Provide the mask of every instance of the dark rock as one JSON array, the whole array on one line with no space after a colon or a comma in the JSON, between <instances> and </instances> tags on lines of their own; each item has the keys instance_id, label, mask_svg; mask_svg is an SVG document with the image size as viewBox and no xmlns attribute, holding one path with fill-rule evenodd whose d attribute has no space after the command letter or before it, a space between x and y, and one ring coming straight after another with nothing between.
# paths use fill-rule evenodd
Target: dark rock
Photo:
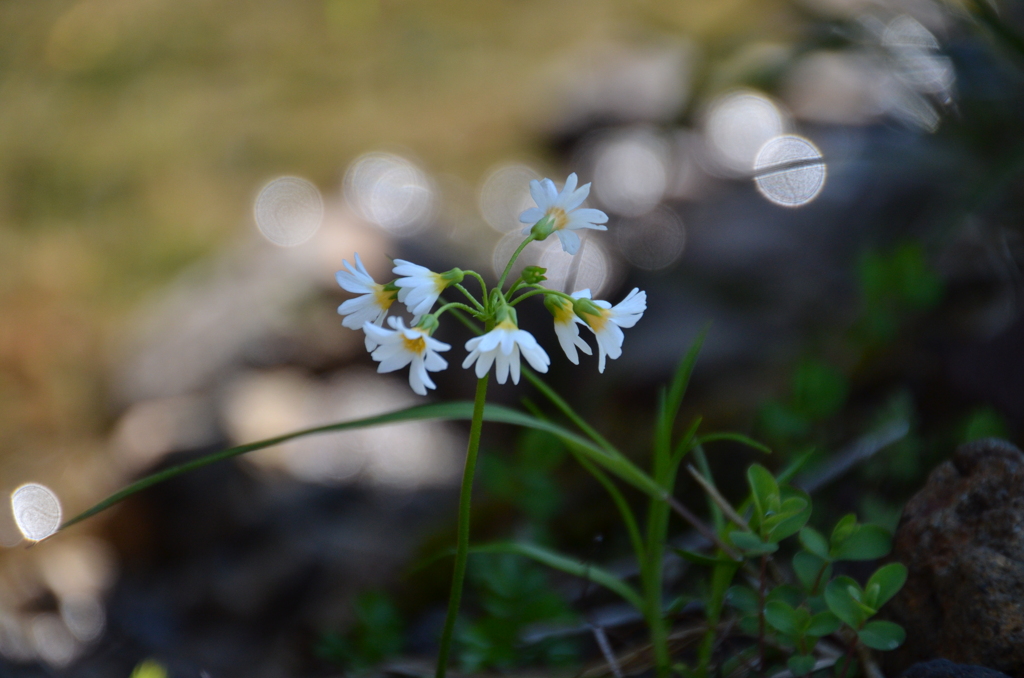
<instances>
[{"instance_id":1,"label":"dark rock","mask_svg":"<svg viewBox=\"0 0 1024 678\"><path fill-rule=\"evenodd\" d=\"M966 664L958 664L945 659L937 659L915 664L906 671L903 678L1008 678L1005 674L999 671L981 666Z\"/></svg>"},{"instance_id":2,"label":"dark rock","mask_svg":"<svg viewBox=\"0 0 1024 678\"><path fill-rule=\"evenodd\" d=\"M980 664L1016 676L1024 676L1024 453L1006 441L989 439L966 444L957 449L952 459L934 469L925 487L908 502L894 539L894 557L909 568L907 584L886 609L886 615L906 628L907 640L902 648L884 657L888 674L894 674L915 662L940 657L967 664Z\"/></svg>"}]
</instances>

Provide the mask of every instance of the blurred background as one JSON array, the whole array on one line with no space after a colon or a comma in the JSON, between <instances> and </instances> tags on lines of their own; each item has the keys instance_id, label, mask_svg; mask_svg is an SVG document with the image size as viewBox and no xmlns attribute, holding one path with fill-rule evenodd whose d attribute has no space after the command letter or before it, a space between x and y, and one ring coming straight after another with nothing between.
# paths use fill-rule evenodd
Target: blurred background
<instances>
[{"instance_id":1,"label":"blurred background","mask_svg":"<svg viewBox=\"0 0 1024 678\"><path fill-rule=\"evenodd\" d=\"M848 510L892 528L904 501L959 442L995 434L1020 443L1024 414L1024 323L1020 266L1024 255L1024 47L1021 6L909 0L540 1L261 0L245 3L145 0L9 0L0 8L0 488L40 482L60 496L66 518L153 469L236 443L425 402L409 391L404 372L377 376L358 333L340 327L335 271L357 251L379 282L389 277L389 255L441 270L472 267L493 280L516 245L531 178L593 182L589 204L610 214L608 232L590 232L574 258L553 241L528 247L523 261L548 267L549 285L618 302L634 285L648 291L648 311L602 376L591 357L576 368L560 355L546 310L524 304L520 319L553 356L549 382L628 453L644 460L657 390L703 325L713 323L684 410L714 428L741 430L774 447L774 467L810 450L804 486L817 490L815 520L825 524ZM330 676L386 665L394 675L426 674L443 616L449 565L429 559L453 543L455 500L467 430L460 425L423 422L307 439L225 463L159 487L30 549L6 508L0 518L0 670L5 675L127 676L140 661L154 657L175 676ZM514 559L474 558L458 654L465 670L575 671L596 654L587 623L606 626L616 647L629 647L636 622L581 585ZM550 438L488 426L477 492L477 538L529 538L628 572L627 543L606 498ZM455 347L431 401L471 398L473 379L458 366L467 333L450 321L437 335ZM724 444L708 452L721 484L735 496L747 451ZM492 388L493 399L512 405L535 396L527 386ZM672 593L685 597L701 585L679 567ZM678 496L699 496L683 481Z\"/></svg>"}]
</instances>

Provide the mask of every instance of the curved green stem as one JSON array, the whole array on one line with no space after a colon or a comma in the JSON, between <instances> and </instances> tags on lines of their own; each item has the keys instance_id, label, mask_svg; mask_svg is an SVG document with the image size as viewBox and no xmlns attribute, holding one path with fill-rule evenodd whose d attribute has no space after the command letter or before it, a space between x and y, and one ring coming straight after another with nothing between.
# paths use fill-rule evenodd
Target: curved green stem
<instances>
[{"instance_id":1,"label":"curved green stem","mask_svg":"<svg viewBox=\"0 0 1024 678\"><path fill-rule=\"evenodd\" d=\"M534 241L535 237L531 234L521 243L508 262L496 286L500 290L504 285L505 281L515 262L527 245Z\"/></svg>"},{"instance_id":2,"label":"curved green stem","mask_svg":"<svg viewBox=\"0 0 1024 678\"><path fill-rule=\"evenodd\" d=\"M569 300L571 303L574 299L569 295L559 291L545 288L538 288L537 289L524 293L510 302L510 306L513 306L525 299L539 294L549 296L557 296ZM510 294L515 290L510 290L509 294Z\"/></svg>"},{"instance_id":3,"label":"curved green stem","mask_svg":"<svg viewBox=\"0 0 1024 678\"><path fill-rule=\"evenodd\" d=\"M472 488L480 442L487 387L489 377L489 373L478 380L477 384L466 459L460 492L455 562L448 608L441 639L436 671L436 678L445 678L453 634L461 598L469 551L470 513Z\"/></svg>"},{"instance_id":4,"label":"curved green stem","mask_svg":"<svg viewBox=\"0 0 1024 678\"><path fill-rule=\"evenodd\" d=\"M472 308L467 305L460 302L450 302L444 304L431 314L436 318L445 312L454 309L458 309L467 312L476 317L480 316L482 312Z\"/></svg>"},{"instance_id":5,"label":"curved green stem","mask_svg":"<svg viewBox=\"0 0 1024 678\"><path fill-rule=\"evenodd\" d=\"M474 277L479 283L481 287L482 297L485 301L488 297L488 289L486 284L483 278L480 274L475 271L471 270L464 270L465 275Z\"/></svg>"},{"instance_id":6,"label":"curved green stem","mask_svg":"<svg viewBox=\"0 0 1024 678\"><path fill-rule=\"evenodd\" d=\"M485 306L470 293L460 284L456 284L452 286L456 288L464 295L473 303L477 310L481 312L485 311Z\"/></svg>"}]
</instances>

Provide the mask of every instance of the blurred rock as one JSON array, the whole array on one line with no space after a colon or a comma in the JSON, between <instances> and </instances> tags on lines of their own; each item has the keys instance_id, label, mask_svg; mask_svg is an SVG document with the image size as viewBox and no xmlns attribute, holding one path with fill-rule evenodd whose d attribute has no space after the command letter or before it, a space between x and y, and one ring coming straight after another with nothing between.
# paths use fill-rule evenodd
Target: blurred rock
<instances>
[{"instance_id":1,"label":"blurred rock","mask_svg":"<svg viewBox=\"0 0 1024 678\"><path fill-rule=\"evenodd\" d=\"M1002 672L976 665L954 663L944 659L939 659L926 662L920 662L910 667L904 674L904 678L1007 678Z\"/></svg>"},{"instance_id":2,"label":"blurred rock","mask_svg":"<svg viewBox=\"0 0 1024 678\"><path fill-rule=\"evenodd\" d=\"M1009 443L993 438L962 445L951 459L934 470L924 488L908 502L895 537L894 557L910 569L907 584L888 607L890 618L906 627L907 641L898 651L885 654L890 676L913 662L939 656L958 662L983 665L1014 675L1024 675L1024 470L1024 453Z\"/></svg>"}]
</instances>

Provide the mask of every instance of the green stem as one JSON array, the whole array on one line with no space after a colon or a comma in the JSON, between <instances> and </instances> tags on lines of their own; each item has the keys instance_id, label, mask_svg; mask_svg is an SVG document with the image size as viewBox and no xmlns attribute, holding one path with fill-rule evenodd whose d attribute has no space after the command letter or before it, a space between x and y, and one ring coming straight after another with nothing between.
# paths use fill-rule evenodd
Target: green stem
<instances>
[{"instance_id":1,"label":"green stem","mask_svg":"<svg viewBox=\"0 0 1024 678\"><path fill-rule=\"evenodd\" d=\"M481 314L478 311L460 302L450 302L444 304L431 314L436 318L445 312L454 309L459 309L477 317Z\"/></svg>"},{"instance_id":2,"label":"green stem","mask_svg":"<svg viewBox=\"0 0 1024 678\"><path fill-rule=\"evenodd\" d=\"M649 505L647 546L645 567L642 572L643 592L647 609L645 615L649 629L651 644L654 651L657 678L667 678L671 670L671 661L668 649L668 632L663 611L663 573L664 545L667 534L668 516L668 506L665 502L652 498Z\"/></svg>"},{"instance_id":3,"label":"green stem","mask_svg":"<svg viewBox=\"0 0 1024 678\"><path fill-rule=\"evenodd\" d=\"M483 278L480 274L475 271L470 270L466 270L464 273L475 278L479 283L481 287L482 298L486 301L488 297L488 289L486 284Z\"/></svg>"},{"instance_id":4,"label":"green stem","mask_svg":"<svg viewBox=\"0 0 1024 678\"><path fill-rule=\"evenodd\" d=\"M441 639L436 672L436 678L445 678L453 633L460 604L468 557L469 545L471 494L480 441L489 373L478 380L474 402L474 407L463 477L460 492L456 551L450 598L444 627Z\"/></svg>"},{"instance_id":5,"label":"green stem","mask_svg":"<svg viewBox=\"0 0 1024 678\"><path fill-rule=\"evenodd\" d=\"M510 259L497 283L497 289L501 290L504 285L506 279L511 270L513 265L527 245L531 243L536 238L531 234L519 246Z\"/></svg>"},{"instance_id":6,"label":"green stem","mask_svg":"<svg viewBox=\"0 0 1024 678\"><path fill-rule=\"evenodd\" d=\"M594 441L598 446L611 453L618 453L612 445L571 408L569 404L529 368L523 367L522 373L532 385L536 388L582 431Z\"/></svg>"},{"instance_id":7,"label":"green stem","mask_svg":"<svg viewBox=\"0 0 1024 678\"><path fill-rule=\"evenodd\" d=\"M485 308L481 302L474 297L472 295L465 287L460 284L452 285L461 292L476 306L477 310L482 312L485 311Z\"/></svg>"}]
</instances>

